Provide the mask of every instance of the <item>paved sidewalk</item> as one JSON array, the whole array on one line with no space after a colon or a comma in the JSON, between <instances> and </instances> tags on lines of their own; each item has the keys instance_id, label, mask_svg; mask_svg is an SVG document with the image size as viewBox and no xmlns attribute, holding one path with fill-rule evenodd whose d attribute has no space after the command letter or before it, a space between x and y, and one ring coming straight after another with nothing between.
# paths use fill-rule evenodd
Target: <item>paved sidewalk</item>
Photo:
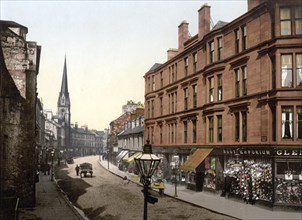
<instances>
[{"instance_id":1,"label":"paved sidewalk","mask_svg":"<svg viewBox=\"0 0 302 220\"><path fill-rule=\"evenodd\" d=\"M250 220L254 219L265 220L302 220L302 212L296 211L286 211L278 210L267 207L247 204L242 201L233 199L227 199L216 194L208 192L197 192L190 190L186 189L185 186L177 186L177 199L211 210L220 213L242 219ZM131 174L124 172L120 170L114 165L110 163L109 166L109 171L117 175L122 177L126 176L131 180ZM175 191L175 186L171 184L165 184L165 188L164 193L168 196L174 197ZM108 161L104 160L101 160L100 163L105 169L108 169Z\"/></svg>"},{"instance_id":2,"label":"paved sidewalk","mask_svg":"<svg viewBox=\"0 0 302 220\"><path fill-rule=\"evenodd\" d=\"M80 214L81 210L78 209L71 204L67 198L60 189L56 183L55 180L53 181L50 180L50 175L40 174L39 182L36 185L36 207L32 209L21 209L19 212L19 219L22 220L36 219L43 220L81 220L86 219Z\"/></svg>"}]
</instances>

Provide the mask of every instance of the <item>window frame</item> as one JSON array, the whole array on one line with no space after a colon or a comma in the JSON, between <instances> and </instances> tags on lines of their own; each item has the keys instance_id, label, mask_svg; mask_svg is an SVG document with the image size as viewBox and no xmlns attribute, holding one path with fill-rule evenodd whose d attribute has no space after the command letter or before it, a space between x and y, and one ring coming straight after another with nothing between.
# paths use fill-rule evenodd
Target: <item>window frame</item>
<instances>
[{"instance_id":1,"label":"window frame","mask_svg":"<svg viewBox=\"0 0 302 220\"><path fill-rule=\"evenodd\" d=\"M209 127L208 125L209 132L208 139L209 143L213 143L214 141L214 116L208 116Z\"/></svg>"},{"instance_id":2,"label":"window frame","mask_svg":"<svg viewBox=\"0 0 302 220\"><path fill-rule=\"evenodd\" d=\"M215 59L215 47L214 40L213 40L209 42L209 64L210 64L214 63Z\"/></svg>"},{"instance_id":3,"label":"window frame","mask_svg":"<svg viewBox=\"0 0 302 220\"><path fill-rule=\"evenodd\" d=\"M209 103L213 103L215 98L214 97L214 86L215 88L214 83L214 76L212 76L208 78L209 84Z\"/></svg>"},{"instance_id":4,"label":"window frame","mask_svg":"<svg viewBox=\"0 0 302 220\"><path fill-rule=\"evenodd\" d=\"M222 119L222 115L217 115L217 142L222 142L222 122L223 124Z\"/></svg>"},{"instance_id":5,"label":"window frame","mask_svg":"<svg viewBox=\"0 0 302 220\"><path fill-rule=\"evenodd\" d=\"M223 37L219 37L217 38L218 50L218 58L217 56L218 61L220 61L224 58L222 58L223 53L222 38Z\"/></svg>"}]
</instances>

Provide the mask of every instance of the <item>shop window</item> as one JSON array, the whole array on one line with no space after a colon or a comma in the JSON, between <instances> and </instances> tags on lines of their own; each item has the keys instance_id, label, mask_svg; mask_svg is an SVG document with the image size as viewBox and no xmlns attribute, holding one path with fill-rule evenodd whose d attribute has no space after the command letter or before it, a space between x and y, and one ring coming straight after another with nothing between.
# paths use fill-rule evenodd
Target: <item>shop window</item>
<instances>
[{"instance_id":1,"label":"shop window","mask_svg":"<svg viewBox=\"0 0 302 220\"><path fill-rule=\"evenodd\" d=\"M292 55L283 55L281 56L282 74L282 87L292 87Z\"/></svg>"},{"instance_id":2,"label":"shop window","mask_svg":"<svg viewBox=\"0 0 302 220\"><path fill-rule=\"evenodd\" d=\"M251 160L252 159L247 159L239 163L233 158L229 158L227 161L226 167L224 171L225 179L228 183L226 187L228 187L227 191L229 191L231 195L235 195L240 197L248 203L249 201L252 205L257 200L259 200L271 202L273 193L272 176L272 172L271 161L267 162L261 159Z\"/></svg>"},{"instance_id":3,"label":"shop window","mask_svg":"<svg viewBox=\"0 0 302 220\"><path fill-rule=\"evenodd\" d=\"M214 77L210 77L209 80L209 102L214 102Z\"/></svg>"},{"instance_id":4,"label":"shop window","mask_svg":"<svg viewBox=\"0 0 302 220\"><path fill-rule=\"evenodd\" d=\"M206 157L204 163L205 161L205 172L204 183L204 187L211 189L216 189L216 158L214 157Z\"/></svg>"},{"instance_id":5,"label":"shop window","mask_svg":"<svg viewBox=\"0 0 302 220\"><path fill-rule=\"evenodd\" d=\"M302 107L300 106L301 107L297 107L296 111L297 127L297 137L298 139L302 139Z\"/></svg>"},{"instance_id":6,"label":"shop window","mask_svg":"<svg viewBox=\"0 0 302 220\"><path fill-rule=\"evenodd\" d=\"M212 116L208 117L209 125L209 142L212 143L214 139L213 140L214 132L214 118L215 117Z\"/></svg>"},{"instance_id":7,"label":"shop window","mask_svg":"<svg viewBox=\"0 0 302 220\"><path fill-rule=\"evenodd\" d=\"M282 107L282 139L292 139L293 135L293 108L291 107Z\"/></svg>"}]
</instances>

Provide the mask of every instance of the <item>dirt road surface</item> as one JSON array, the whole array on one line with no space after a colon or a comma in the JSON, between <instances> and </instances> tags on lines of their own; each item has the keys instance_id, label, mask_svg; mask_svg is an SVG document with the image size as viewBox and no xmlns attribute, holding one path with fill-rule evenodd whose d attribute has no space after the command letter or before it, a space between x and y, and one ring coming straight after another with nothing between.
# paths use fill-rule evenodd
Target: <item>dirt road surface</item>
<instances>
[{"instance_id":1,"label":"dirt road surface","mask_svg":"<svg viewBox=\"0 0 302 220\"><path fill-rule=\"evenodd\" d=\"M124 184L121 178L111 173L102 167L98 162L98 156L89 156L75 159L73 164L62 165L57 169L56 178L61 189L65 192L72 203L83 211L88 218L92 220L139 220L143 219L143 198L142 187L134 183ZM233 218L215 213L210 211L175 199L167 196L160 197L156 192L153 193L159 198L158 203L152 204L148 204L148 220L217 220L232 220ZM88 162L92 164L94 173L92 177L89 176L82 178L76 175L75 167L76 165L84 162Z\"/></svg>"}]
</instances>

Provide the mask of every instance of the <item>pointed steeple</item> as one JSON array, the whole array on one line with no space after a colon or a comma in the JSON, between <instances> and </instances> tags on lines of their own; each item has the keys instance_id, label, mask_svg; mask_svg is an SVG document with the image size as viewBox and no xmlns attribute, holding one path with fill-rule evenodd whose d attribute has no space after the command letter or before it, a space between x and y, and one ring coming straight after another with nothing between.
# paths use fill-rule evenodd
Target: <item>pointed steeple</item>
<instances>
[{"instance_id":1,"label":"pointed steeple","mask_svg":"<svg viewBox=\"0 0 302 220\"><path fill-rule=\"evenodd\" d=\"M66 106L70 105L69 95L68 88L67 72L66 55L65 56L64 65L63 69L63 73L61 85L61 90L59 96L58 102L58 106Z\"/></svg>"}]
</instances>

